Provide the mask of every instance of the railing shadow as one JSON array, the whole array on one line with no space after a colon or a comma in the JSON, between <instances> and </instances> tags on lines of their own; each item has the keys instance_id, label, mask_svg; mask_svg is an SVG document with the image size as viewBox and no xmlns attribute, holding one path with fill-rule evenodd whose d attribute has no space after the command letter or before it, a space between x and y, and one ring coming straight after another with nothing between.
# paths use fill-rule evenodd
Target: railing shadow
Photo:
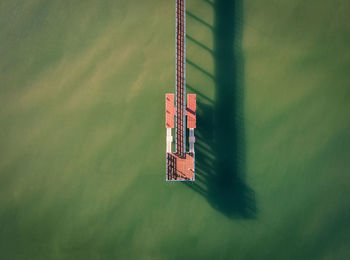
<instances>
[{"instance_id":1,"label":"railing shadow","mask_svg":"<svg viewBox=\"0 0 350 260\"><path fill-rule=\"evenodd\" d=\"M245 135L243 110L244 100L244 82L243 75L244 64L241 45L242 37L242 0L216 0L212 2L204 0L214 8L215 17L213 26L188 11L187 15L212 30L214 42L214 47L211 52L214 58L215 66L214 76L209 73L188 58L187 63L213 79L215 86L215 97L212 101L194 87L187 84L188 89L197 94L197 107L196 152L196 181L185 184L206 198L213 207L230 218L242 218L247 219L256 217L257 211L255 192L246 184ZM206 47L192 37L188 36L190 40L202 48Z\"/></svg>"}]
</instances>

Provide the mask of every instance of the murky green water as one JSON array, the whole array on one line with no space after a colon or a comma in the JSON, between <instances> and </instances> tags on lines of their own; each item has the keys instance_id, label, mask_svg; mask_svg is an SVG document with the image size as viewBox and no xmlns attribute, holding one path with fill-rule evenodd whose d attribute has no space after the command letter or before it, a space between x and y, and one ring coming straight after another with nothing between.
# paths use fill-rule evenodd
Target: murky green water
<instances>
[{"instance_id":1,"label":"murky green water","mask_svg":"<svg viewBox=\"0 0 350 260\"><path fill-rule=\"evenodd\" d=\"M175 1L46 1L0 1L0 259L347 259L349 255L349 173L350 135L349 104L350 92L348 72L350 63L348 13L350 6L346 1L251 1L187 0L187 75L188 91L198 95L197 164L197 182L191 185L165 182L165 157L164 93L174 91L174 21Z\"/></svg>"}]
</instances>

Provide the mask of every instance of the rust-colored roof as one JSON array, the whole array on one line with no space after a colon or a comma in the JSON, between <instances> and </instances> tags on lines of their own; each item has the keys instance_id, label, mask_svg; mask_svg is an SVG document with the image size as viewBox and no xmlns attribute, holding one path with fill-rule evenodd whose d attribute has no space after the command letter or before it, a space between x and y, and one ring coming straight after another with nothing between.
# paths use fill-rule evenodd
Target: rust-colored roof
<instances>
[{"instance_id":1,"label":"rust-colored roof","mask_svg":"<svg viewBox=\"0 0 350 260\"><path fill-rule=\"evenodd\" d=\"M187 128L196 128L196 94L188 94L187 97L187 107L186 111L187 117Z\"/></svg>"},{"instance_id":2,"label":"rust-colored roof","mask_svg":"<svg viewBox=\"0 0 350 260\"><path fill-rule=\"evenodd\" d=\"M174 100L174 94L166 94L166 128L174 128L174 117L175 113Z\"/></svg>"}]
</instances>

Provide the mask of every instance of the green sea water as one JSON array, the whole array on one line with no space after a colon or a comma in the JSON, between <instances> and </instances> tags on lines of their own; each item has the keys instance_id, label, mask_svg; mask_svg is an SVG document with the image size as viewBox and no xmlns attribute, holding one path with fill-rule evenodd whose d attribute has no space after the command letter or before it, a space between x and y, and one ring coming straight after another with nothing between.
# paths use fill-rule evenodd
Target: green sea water
<instances>
[{"instance_id":1,"label":"green sea water","mask_svg":"<svg viewBox=\"0 0 350 260\"><path fill-rule=\"evenodd\" d=\"M175 1L86 0L82 1L1 0L0 8L0 259L301 259L348 259L350 255L350 159L350 80L350 43L349 2L344 0L268 1L187 0L187 91L197 94L196 164L197 174L195 183L166 183L165 178L165 93L174 92L175 70Z\"/></svg>"}]
</instances>

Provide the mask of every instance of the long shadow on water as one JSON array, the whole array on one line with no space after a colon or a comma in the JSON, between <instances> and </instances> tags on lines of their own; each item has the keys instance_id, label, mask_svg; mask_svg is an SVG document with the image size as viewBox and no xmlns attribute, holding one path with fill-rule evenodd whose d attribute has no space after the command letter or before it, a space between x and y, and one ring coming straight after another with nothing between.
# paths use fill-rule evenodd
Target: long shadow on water
<instances>
[{"instance_id":1,"label":"long shadow on water","mask_svg":"<svg viewBox=\"0 0 350 260\"><path fill-rule=\"evenodd\" d=\"M214 41L213 55L215 64L215 72L212 76L216 88L214 101L210 99L188 84L188 89L197 94L197 119L196 140L196 182L186 182L186 185L205 197L214 208L230 218L242 218L247 219L256 217L257 209L254 191L246 185L245 136L243 110L244 95L243 68L243 58L241 46L242 36L242 0L216 0L212 2L204 0L214 8L215 17L212 29ZM189 17L200 21L201 19L187 11ZM189 66L199 66L188 60ZM196 41L192 38L188 40Z\"/></svg>"}]
</instances>

